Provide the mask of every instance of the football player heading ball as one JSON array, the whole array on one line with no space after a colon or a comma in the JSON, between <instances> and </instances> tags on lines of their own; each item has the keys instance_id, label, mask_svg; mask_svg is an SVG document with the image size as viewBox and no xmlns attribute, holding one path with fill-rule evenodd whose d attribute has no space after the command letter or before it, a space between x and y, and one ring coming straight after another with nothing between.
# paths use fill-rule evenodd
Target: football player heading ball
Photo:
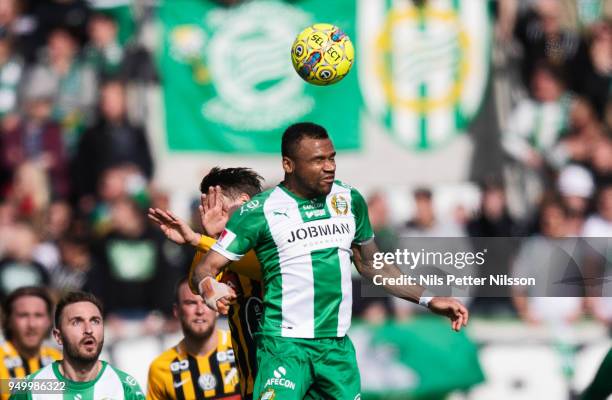
<instances>
[{"instance_id":1,"label":"football player heading ball","mask_svg":"<svg viewBox=\"0 0 612 400\"><path fill-rule=\"evenodd\" d=\"M232 261L238 260L254 249L261 265L264 288L264 312L257 345L258 372L253 393L261 398L276 398L286 400L301 400L307 392L314 392L320 398L351 400L360 397L360 382L355 353L351 342L346 335L351 323L351 255L360 274L371 280L376 273L388 278L399 278L402 273L394 264L386 264L380 269L374 268L373 259L378 250L374 241L366 204L357 190L335 179L335 150L326 130L321 126L310 123L297 123L286 129L282 141L282 163L286 178L279 185L255 196L232 215L219 239L192 274L192 285L197 287L210 307L225 313L236 296L231 288L215 280L215 276ZM467 324L468 311L460 302L451 298L427 296L421 286L385 286L390 294L425 306L435 313L446 316L452 321L452 328L457 331Z\"/></svg>"}]
</instances>

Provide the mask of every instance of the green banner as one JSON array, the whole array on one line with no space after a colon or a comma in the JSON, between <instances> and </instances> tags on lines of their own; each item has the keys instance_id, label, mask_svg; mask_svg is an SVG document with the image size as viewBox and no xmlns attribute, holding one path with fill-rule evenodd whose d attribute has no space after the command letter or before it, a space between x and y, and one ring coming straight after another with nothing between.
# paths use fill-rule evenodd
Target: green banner
<instances>
[{"instance_id":1,"label":"green banner","mask_svg":"<svg viewBox=\"0 0 612 400\"><path fill-rule=\"evenodd\" d=\"M158 54L158 61L162 82L168 147L170 151L201 151L253 153L279 153L281 134L287 126L297 121L311 121L326 126L338 150L358 149L360 145L359 116L361 101L358 87L356 66L342 82L331 86L319 87L304 83L291 66L290 49L295 36L305 27L318 22L331 23L341 27L351 38L355 35L355 0L306 0L302 1L254 0L235 7L223 7L210 0L174 0L163 2L158 13L163 35Z\"/></svg>"},{"instance_id":2,"label":"green banner","mask_svg":"<svg viewBox=\"0 0 612 400\"><path fill-rule=\"evenodd\" d=\"M445 399L448 394L456 390L466 390L484 381L484 375L479 362L476 345L469 339L463 331L459 333L452 331L448 320L435 316L416 316L406 323L389 322L380 326L354 324L349 334L356 348L362 383L362 400L370 400Z\"/></svg>"},{"instance_id":3,"label":"green banner","mask_svg":"<svg viewBox=\"0 0 612 400\"><path fill-rule=\"evenodd\" d=\"M464 133L481 106L489 76L492 25L487 0L394 1L390 0L357 0L359 25L358 32L359 39L356 47L359 51L357 59L365 79L360 82L367 111L394 140L408 148L419 151L436 149L451 142L460 134Z\"/></svg>"}]
</instances>

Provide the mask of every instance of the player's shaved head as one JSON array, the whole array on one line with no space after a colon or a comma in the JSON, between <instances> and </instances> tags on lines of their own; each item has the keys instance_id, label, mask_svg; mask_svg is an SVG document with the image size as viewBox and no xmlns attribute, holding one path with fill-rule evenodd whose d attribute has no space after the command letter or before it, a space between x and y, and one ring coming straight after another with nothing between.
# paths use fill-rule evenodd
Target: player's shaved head
<instances>
[{"instance_id":1,"label":"player's shaved head","mask_svg":"<svg viewBox=\"0 0 612 400\"><path fill-rule=\"evenodd\" d=\"M329 136L325 128L317 124L309 122L303 122L290 125L283 134L281 148L282 156L294 159L296 155L298 146L302 140L306 138L315 139L329 139Z\"/></svg>"},{"instance_id":2,"label":"player's shaved head","mask_svg":"<svg viewBox=\"0 0 612 400\"><path fill-rule=\"evenodd\" d=\"M257 173L249 168L226 168L214 167L209 172L201 181L200 188L201 193L207 193L210 187L220 186L222 190L227 196L235 198L244 193L252 197L261 192L263 178Z\"/></svg>"}]
</instances>

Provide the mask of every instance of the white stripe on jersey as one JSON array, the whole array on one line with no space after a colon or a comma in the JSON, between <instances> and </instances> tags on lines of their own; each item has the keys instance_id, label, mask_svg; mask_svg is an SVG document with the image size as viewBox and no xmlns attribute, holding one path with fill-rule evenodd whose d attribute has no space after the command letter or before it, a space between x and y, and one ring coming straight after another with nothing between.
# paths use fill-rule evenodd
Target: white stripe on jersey
<instances>
[{"instance_id":1,"label":"white stripe on jersey","mask_svg":"<svg viewBox=\"0 0 612 400\"><path fill-rule=\"evenodd\" d=\"M53 370L53 363L41 369L37 374L33 380L58 380ZM64 395L57 393L55 394L32 394L32 400L62 400Z\"/></svg>"},{"instance_id":2,"label":"white stripe on jersey","mask_svg":"<svg viewBox=\"0 0 612 400\"><path fill-rule=\"evenodd\" d=\"M297 202L277 186L264 203L264 212L273 238L277 247L282 278L282 297L281 304L282 312L281 335L285 337L308 338L314 338L314 280L310 253L303 250L297 242L292 246L283 243L286 238L286 233L302 221ZM287 204L297 204L287 210L287 217L280 216L274 217L273 211L280 208L287 208Z\"/></svg>"},{"instance_id":3,"label":"white stripe on jersey","mask_svg":"<svg viewBox=\"0 0 612 400\"><path fill-rule=\"evenodd\" d=\"M111 366L107 364L104 372L94 387L94 399L121 399L125 397L122 383L120 378Z\"/></svg>"}]
</instances>

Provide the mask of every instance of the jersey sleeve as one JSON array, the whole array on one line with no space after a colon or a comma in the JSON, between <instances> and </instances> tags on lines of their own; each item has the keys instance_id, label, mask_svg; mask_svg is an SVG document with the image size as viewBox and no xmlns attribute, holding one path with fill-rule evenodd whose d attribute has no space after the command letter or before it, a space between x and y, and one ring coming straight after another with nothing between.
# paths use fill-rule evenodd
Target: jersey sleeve
<instances>
[{"instance_id":1,"label":"jersey sleeve","mask_svg":"<svg viewBox=\"0 0 612 400\"><path fill-rule=\"evenodd\" d=\"M232 261L236 261L242 258L247 252L255 247L264 229L266 223L263 211L263 202L257 199L253 199L234 212L216 243L213 245L212 249Z\"/></svg>"},{"instance_id":2,"label":"jersey sleeve","mask_svg":"<svg viewBox=\"0 0 612 400\"><path fill-rule=\"evenodd\" d=\"M165 387L164 385L162 372L160 371L156 365L156 361L154 361L149 368L147 385L147 389L146 400L163 400L169 397L165 394Z\"/></svg>"},{"instance_id":3,"label":"jersey sleeve","mask_svg":"<svg viewBox=\"0 0 612 400\"><path fill-rule=\"evenodd\" d=\"M122 371L115 369L121 380L121 383L123 387L124 395L124 400L145 400L145 395L135 378L128 374Z\"/></svg>"},{"instance_id":4,"label":"jersey sleeve","mask_svg":"<svg viewBox=\"0 0 612 400\"><path fill-rule=\"evenodd\" d=\"M363 244L371 240L374 236L374 234L370 223L367 204L361 194L356 189L351 189L351 195L352 211L355 218L356 230L353 242L357 244Z\"/></svg>"},{"instance_id":5,"label":"jersey sleeve","mask_svg":"<svg viewBox=\"0 0 612 400\"><path fill-rule=\"evenodd\" d=\"M248 251L246 255L239 260L231 263L228 268L233 271L244 275L252 279L261 280L261 267L254 251ZM192 286L192 276L198 263L202 260L203 256L213 247L216 242L214 238L209 237L205 235L200 235L200 240L197 246L197 250L191 263L188 276L189 287L193 293L199 295L198 290L199 289Z\"/></svg>"}]
</instances>

